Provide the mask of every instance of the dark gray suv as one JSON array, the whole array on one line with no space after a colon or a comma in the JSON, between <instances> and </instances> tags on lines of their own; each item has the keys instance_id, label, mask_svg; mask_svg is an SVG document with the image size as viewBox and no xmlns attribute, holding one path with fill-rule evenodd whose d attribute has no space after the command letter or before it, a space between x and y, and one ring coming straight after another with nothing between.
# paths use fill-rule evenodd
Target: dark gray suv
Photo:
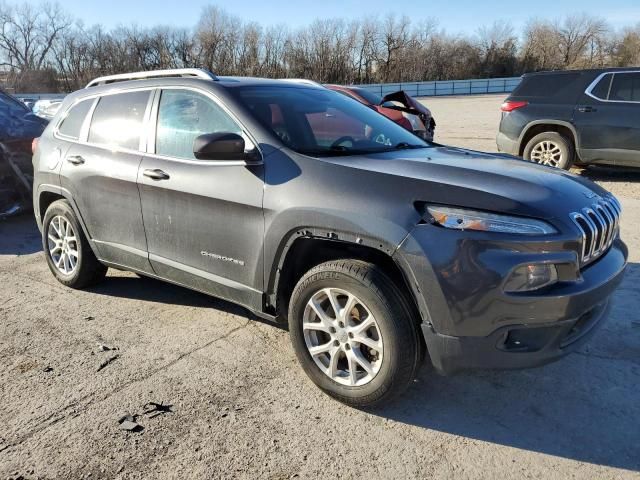
<instances>
[{"instance_id":1,"label":"dark gray suv","mask_svg":"<svg viewBox=\"0 0 640 480\"><path fill-rule=\"evenodd\" d=\"M524 75L521 82L502 105L502 116L497 137L497 146L500 151L521 156L525 159L568 170L574 163L581 165L598 164L631 167L640 167L640 69L614 68L609 69L538 72Z\"/></svg>"},{"instance_id":2,"label":"dark gray suv","mask_svg":"<svg viewBox=\"0 0 640 480\"><path fill-rule=\"evenodd\" d=\"M515 368L539 365L559 358L587 339L605 317L610 296L621 280L628 252L619 235L620 203L611 195L586 179L518 159L429 144L361 103L311 82L219 77L200 70L178 70L103 77L67 97L36 147L34 205L49 268L61 283L78 289L103 280L108 266L158 278L235 302L264 318L288 323L292 344L306 373L321 389L349 405L366 406L386 400L410 384L426 354L437 371L447 373L473 368Z\"/></svg>"}]
</instances>

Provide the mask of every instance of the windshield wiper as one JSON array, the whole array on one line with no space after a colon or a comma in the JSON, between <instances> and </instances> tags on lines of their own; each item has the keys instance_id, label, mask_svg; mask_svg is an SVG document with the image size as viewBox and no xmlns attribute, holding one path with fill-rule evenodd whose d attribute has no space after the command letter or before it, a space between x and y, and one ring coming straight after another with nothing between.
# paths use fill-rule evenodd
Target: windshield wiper
<instances>
[{"instance_id":1,"label":"windshield wiper","mask_svg":"<svg viewBox=\"0 0 640 480\"><path fill-rule=\"evenodd\" d=\"M400 142L393 146L393 149L399 149L397 150L404 149L410 149L425 148L429 147L426 145L422 145L410 144L407 142Z\"/></svg>"}]
</instances>

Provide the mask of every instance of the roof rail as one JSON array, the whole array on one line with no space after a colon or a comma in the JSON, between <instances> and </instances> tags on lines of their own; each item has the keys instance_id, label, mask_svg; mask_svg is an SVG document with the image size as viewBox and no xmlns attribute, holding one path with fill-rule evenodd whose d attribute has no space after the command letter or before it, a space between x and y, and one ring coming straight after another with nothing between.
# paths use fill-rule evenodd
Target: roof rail
<instances>
[{"instance_id":1,"label":"roof rail","mask_svg":"<svg viewBox=\"0 0 640 480\"><path fill-rule=\"evenodd\" d=\"M313 80L311 80L303 78L282 78L278 79L281 81L285 81L293 83L297 83L323 87L323 85Z\"/></svg>"},{"instance_id":2,"label":"roof rail","mask_svg":"<svg viewBox=\"0 0 640 480\"><path fill-rule=\"evenodd\" d=\"M103 76L95 79L88 83L85 88L89 88L95 86L108 84L122 81L148 79L158 78L179 77L192 77L210 80L217 80L217 77L211 72L207 70L196 68L186 68L182 69L173 69L149 71L137 72Z\"/></svg>"}]
</instances>

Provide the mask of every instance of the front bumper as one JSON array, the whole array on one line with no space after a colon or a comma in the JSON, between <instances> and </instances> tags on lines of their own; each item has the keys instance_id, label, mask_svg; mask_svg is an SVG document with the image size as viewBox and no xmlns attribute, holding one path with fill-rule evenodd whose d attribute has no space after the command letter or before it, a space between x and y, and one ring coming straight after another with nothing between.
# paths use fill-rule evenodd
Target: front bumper
<instances>
[{"instance_id":1,"label":"front bumper","mask_svg":"<svg viewBox=\"0 0 640 480\"><path fill-rule=\"evenodd\" d=\"M579 271L573 245L564 241L539 245L532 243L508 243L490 240L488 236L433 227L424 225L415 230L402 244L395 256L411 285L423 320L422 330L433 365L440 373L449 374L462 370L480 368L521 368L542 365L569 353L589 337L606 317L610 296L622 280L628 252L624 243L617 238L605 255ZM502 284L517 264L550 261L580 274L576 281L563 281L551 287L538 291L512 294L503 292Z\"/></svg>"},{"instance_id":2,"label":"front bumper","mask_svg":"<svg viewBox=\"0 0 640 480\"><path fill-rule=\"evenodd\" d=\"M606 299L577 318L539 325L517 325L500 328L487 337L457 337L438 334L427 324L422 324L422 330L432 363L437 371L446 375L469 369L512 369L536 367L552 362L573 351L588 340L603 322L609 312L610 302Z\"/></svg>"}]
</instances>

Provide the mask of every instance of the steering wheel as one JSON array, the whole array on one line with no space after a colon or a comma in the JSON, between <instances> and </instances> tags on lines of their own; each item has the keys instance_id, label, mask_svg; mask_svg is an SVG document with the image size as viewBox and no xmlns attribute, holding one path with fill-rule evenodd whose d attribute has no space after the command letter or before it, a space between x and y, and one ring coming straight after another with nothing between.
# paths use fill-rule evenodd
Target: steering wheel
<instances>
[{"instance_id":1,"label":"steering wheel","mask_svg":"<svg viewBox=\"0 0 640 480\"><path fill-rule=\"evenodd\" d=\"M288 145L292 143L291 140L290 136L288 132L284 127L278 126L274 126L273 129L276 134L284 143Z\"/></svg>"},{"instance_id":2,"label":"steering wheel","mask_svg":"<svg viewBox=\"0 0 640 480\"><path fill-rule=\"evenodd\" d=\"M352 146L355 144L355 139L351 136L342 136L335 141L331 144L331 148L335 148L341 146L341 144L348 141L351 142Z\"/></svg>"}]
</instances>

